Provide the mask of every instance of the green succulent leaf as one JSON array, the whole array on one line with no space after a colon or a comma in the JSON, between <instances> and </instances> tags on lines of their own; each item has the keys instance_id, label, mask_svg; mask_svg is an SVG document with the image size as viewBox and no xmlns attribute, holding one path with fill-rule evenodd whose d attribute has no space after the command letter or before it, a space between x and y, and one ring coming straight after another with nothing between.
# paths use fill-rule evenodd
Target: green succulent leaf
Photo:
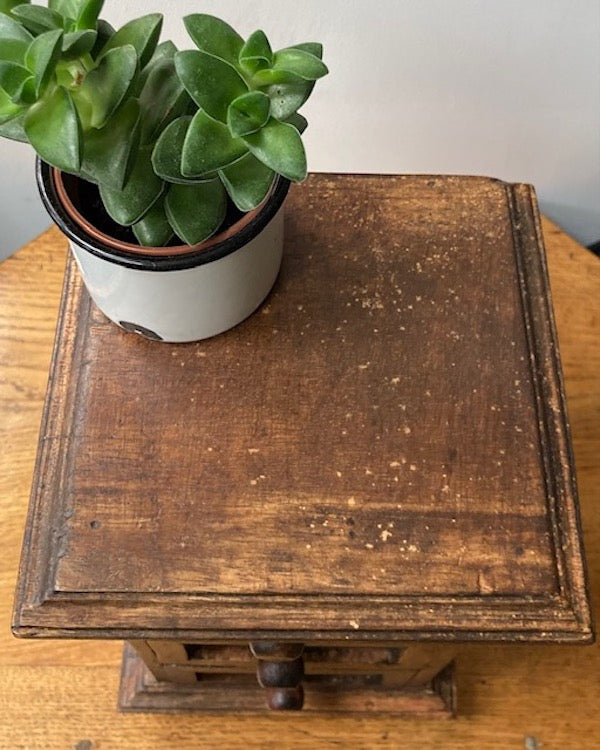
<instances>
[{"instance_id":1,"label":"green succulent leaf","mask_svg":"<svg viewBox=\"0 0 600 750\"><path fill-rule=\"evenodd\" d=\"M24 87L27 81L32 78L32 74L30 70L22 66L15 63L2 61L0 64L0 89L6 93L14 103L18 104L22 96Z\"/></svg>"},{"instance_id":2,"label":"green succulent leaf","mask_svg":"<svg viewBox=\"0 0 600 750\"><path fill-rule=\"evenodd\" d=\"M111 37L116 33L115 29L107 22L103 19L99 19L96 26L97 37L95 44L90 54L95 61L99 56L101 52L106 46Z\"/></svg>"},{"instance_id":3,"label":"green succulent leaf","mask_svg":"<svg viewBox=\"0 0 600 750\"><path fill-rule=\"evenodd\" d=\"M243 138L251 153L264 164L276 172L293 181L301 181L306 177L307 171L306 155L299 132L293 125L287 124L271 118L268 124L258 132Z\"/></svg>"},{"instance_id":4,"label":"green succulent leaf","mask_svg":"<svg viewBox=\"0 0 600 750\"><path fill-rule=\"evenodd\" d=\"M137 69L137 56L133 45L126 45L111 50L104 54L97 67L88 73L84 81L76 92L76 101L89 109L90 126L97 128L102 128L123 100L128 91Z\"/></svg>"},{"instance_id":5,"label":"green succulent leaf","mask_svg":"<svg viewBox=\"0 0 600 750\"><path fill-rule=\"evenodd\" d=\"M187 184L191 182L211 181L217 176L214 172L198 177L187 177L182 174L181 169L182 152L187 132L192 119L192 115L179 117L168 125L162 133L153 150L152 157L153 168L157 175L170 182Z\"/></svg>"},{"instance_id":6,"label":"green succulent leaf","mask_svg":"<svg viewBox=\"0 0 600 750\"><path fill-rule=\"evenodd\" d=\"M84 1L79 3L80 6L78 14L76 18L77 23L76 26L77 30L95 30L99 15L104 4L104 0L82 0Z\"/></svg>"},{"instance_id":7,"label":"green succulent leaf","mask_svg":"<svg viewBox=\"0 0 600 750\"><path fill-rule=\"evenodd\" d=\"M14 102L11 96L0 86L0 123L4 122L18 115L23 110L22 106ZM0 71L2 69L0 63Z\"/></svg>"},{"instance_id":8,"label":"green succulent leaf","mask_svg":"<svg viewBox=\"0 0 600 750\"><path fill-rule=\"evenodd\" d=\"M37 5L22 4L15 7L12 11L12 15L20 21L24 27L34 34L41 34L47 31L59 29L63 29L63 21L61 16L49 8Z\"/></svg>"},{"instance_id":9,"label":"green succulent leaf","mask_svg":"<svg viewBox=\"0 0 600 750\"><path fill-rule=\"evenodd\" d=\"M147 68L151 68L140 95L140 104L143 112L142 129L142 143L154 142L167 124L186 112L191 101L187 92L175 72L175 64L173 59L164 58L150 64Z\"/></svg>"},{"instance_id":10,"label":"green succulent leaf","mask_svg":"<svg viewBox=\"0 0 600 750\"><path fill-rule=\"evenodd\" d=\"M147 213L164 192L165 184L153 171L151 161L151 149L145 148L139 150L131 173L123 189L119 190L114 189L104 184L100 184L100 194L105 207L109 215L118 223L125 226L129 226L139 222Z\"/></svg>"},{"instance_id":11,"label":"green succulent leaf","mask_svg":"<svg viewBox=\"0 0 600 750\"><path fill-rule=\"evenodd\" d=\"M308 126L308 120L299 113L295 113L288 117L285 122L292 125L297 129L300 134L303 134Z\"/></svg>"},{"instance_id":12,"label":"green succulent leaf","mask_svg":"<svg viewBox=\"0 0 600 750\"><path fill-rule=\"evenodd\" d=\"M28 139L24 129L24 122L27 111L26 109L21 109L21 112L8 119L4 119L0 116L0 136L8 138L15 141L28 142Z\"/></svg>"},{"instance_id":13,"label":"green succulent leaf","mask_svg":"<svg viewBox=\"0 0 600 750\"><path fill-rule=\"evenodd\" d=\"M29 141L42 159L51 165L66 172L77 173L81 165L82 145L81 127L77 112L71 96L63 87L58 87L48 96L43 98L31 106L26 116L24 126Z\"/></svg>"},{"instance_id":14,"label":"green succulent leaf","mask_svg":"<svg viewBox=\"0 0 600 750\"><path fill-rule=\"evenodd\" d=\"M165 201L165 208L168 219L176 234L188 245L194 245L207 239L217 231L225 218L227 207L227 202L225 189L219 179L208 182L188 185L174 184L170 188Z\"/></svg>"},{"instance_id":15,"label":"green succulent leaf","mask_svg":"<svg viewBox=\"0 0 600 750\"><path fill-rule=\"evenodd\" d=\"M228 106L235 99L248 91L248 86L240 75L232 65L203 51L189 50L177 53L175 60L177 73L184 86L194 101L211 116L223 122L226 121Z\"/></svg>"},{"instance_id":16,"label":"green succulent leaf","mask_svg":"<svg viewBox=\"0 0 600 750\"><path fill-rule=\"evenodd\" d=\"M193 118L188 129L184 142L181 163L181 170L183 175L193 177L200 176L220 169L242 157L248 150L243 140L232 137L226 125L209 116L205 111L199 110Z\"/></svg>"},{"instance_id":17,"label":"green succulent leaf","mask_svg":"<svg viewBox=\"0 0 600 750\"><path fill-rule=\"evenodd\" d=\"M313 81L325 76L328 72L328 68L319 58L307 51L296 48L288 48L275 53L274 58L273 70L285 71L296 75L305 80Z\"/></svg>"},{"instance_id":18,"label":"green succulent leaf","mask_svg":"<svg viewBox=\"0 0 600 750\"><path fill-rule=\"evenodd\" d=\"M271 100L271 115L277 119L285 121L290 117L304 104L311 94L314 87L314 82L302 81L294 83L275 84L267 88L267 93Z\"/></svg>"},{"instance_id":19,"label":"green succulent leaf","mask_svg":"<svg viewBox=\"0 0 600 750\"><path fill-rule=\"evenodd\" d=\"M140 221L132 225L133 232L140 245L147 247L161 247L167 245L173 237L174 233L166 215L164 204L164 197L160 197Z\"/></svg>"},{"instance_id":20,"label":"green succulent leaf","mask_svg":"<svg viewBox=\"0 0 600 750\"><path fill-rule=\"evenodd\" d=\"M19 5L28 4L29 0L0 0L0 14L5 14L9 15L11 13L12 9Z\"/></svg>"},{"instance_id":21,"label":"green succulent leaf","mask_svg":"<svg viewBox=\"0 0 600 750\"><path fill-rule=\"evenodd\" d=\"M233 137L241 137L255 132L265 125L269 119L270 107L270 99L265 93L258 91L253 91L244 94L236 98L229 106L227 114L227 123L230 132Z\"/></svg>"},{"instance_id":22,"label":"green succulent leaf","mask_svg":"<svg viewBox=\"0 0 600 750\"><path fill-rule=\"evenodd\" d=\"M69 32L64 35L62 45L63 57L72 59L80 57L92 51L97 41L97 32L93 30L81 30L79 31Z\"/></svg>"},{"instance_id":23,"label":"green succulent leaf","mask_svg":"<svg viewBox=\"0 0 600 750\"><path fill-rule=\"evenodd\" d=\"M48 84L54 72L57 63L61 56L63 35L62 30L53 30L41 34L33 40L27 51L25 58L25 62L30 71L34 74L36 85L36 95L43 91Z\"/></svg>"},{"instance_id":24,"label":"green succulent leaf","mask_svg":"<svg viewBox=\"0 0 600 750\"><path fill-rule=\"evenodd\" d=\"M166 40L157 46L153 55L149 63L157 62L161 60L168 59L173 60L177 51L176 45L170 40Z\"/></svg>"},{"instance_id":25,"label":"green succulent leaf","mask_svg":"<svg viewBox=\"0 0 600 750\"><path fill-rule=\"evenodd\" d=\"M163 16L159 14L150 14L131 21L115 32L108 41L99 56L104 56L110 51L125 45L130 45L134 47L142 68L150 61L156 49L162 26Z\"/></svg>"},{"instance_id":26,"label":"green succulent leaf","mask_svg":"<svg viewBox=\"0 0 600 750\"><path fill-rule=\"evenodd\" d=\"M158 45L152 57L147 65L143 69L139 71L136 77L135 87L136 89L135 95L139 97L148 79L156 67L162 64L165 60L169 60L173 61L177 50L176 46L172 42L168 41Z\"/></svg>"},{"instance_id":27,"label":"green succulent leaf","mask_svg":"<svg viewBox=\"0 0 600 750\"><path fill-rule=\"evenodd\" d=\"M302 51L307 52L322 61L323 53L323 46L321 43L313 42L300 43L302 44L292 45L289 49L297 49Z\"/></svg>"},{"instance_id":28,"label":"green succulent leaf","mask_svg":"<svg viewBox=\"0 0 600 750\"><path fill-rule=\"evenodd\" d=\"M237 65L244 41L240 35L230 26L225 22L213 16L206 14L193 14L184 18L184 24L191 38L199 49L209 54L226 61L233 65Z\"/></svg>"},{"instance_id":29,"label":"green succulent leaf","mask_svg":"<svg viewBox=\"0 0 600 750\"><path fill-rule=\"evenodd\" d=\"M304 78L293 72L284 70L270 68L272 69L262 69L253 74L252 79L253 86L260 87L269 86L277 84L298 84L306 82Z\"/></svg>"},{"instance_id":30,"label":"green succulent leaf","mask_svg":"<svg viewBox=\"0 0 600 750\"><path fill-rule=\"evenodd\" d=\"M250 153L233 164L219 171L219 175L230 197L238 209L244 212L252 210L261 204L267 195L275 177L275 172L266 166Z\"/></svg>"},{"instance_id":31,"label":"green succulent leaf","mask_svg":"<svg viewBox=\"0 0 600 750\"><path fill-rule=\"evenodd\" d=\"M269 42L265 34L262 30L256 30L248 39L240 52L239 61L246 70L251 73L255 73L258 69L271 67L273 60L273 53Z\"/></svg>"},{"instance_id":32,"label":"green succulent leaf","mask_svg":"<svg viewBox=\"0 0 600 750\"><path fill-rule=\"evenodd\" d=\"M0 12L0 60L8 61L23 64L26 51L33 39L33 36L15 20L8 16Z\"/></svg>"},{"instance_id":33,"label":"green succulent leaf","mask_svg":"<svg viewBox=\"0 0 600 750\"><path fill-rule=\"evenodd\" d=\"M0 41L3 42L10 39L23 41L27 43L30 43L33 37L20 23L11 17L0 12Z\"/></svg>"},{"instance_id":34,"label":"green succulent leaf","mask_svg":"<svg viewBox=\"0 0 600 750\"><path fill-rule=\"evenodd\" d=\"M140 138L140 107L137 99L128 99L112 116L103 128L89 130L85 136L82 169L96 183L105 185L109 188L120 190L124 187L134 165Z\"/></svg>"}]
</instances>

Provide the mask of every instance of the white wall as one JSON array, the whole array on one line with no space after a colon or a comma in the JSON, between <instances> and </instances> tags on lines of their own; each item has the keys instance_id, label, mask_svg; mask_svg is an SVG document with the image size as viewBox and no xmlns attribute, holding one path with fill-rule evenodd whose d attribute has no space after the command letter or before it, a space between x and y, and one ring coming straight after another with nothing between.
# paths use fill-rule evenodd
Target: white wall
<instances>
[{"instance_id":1,"label":"white wall","mask_svg":"<svg viewBox=\"0 0 600 750\"><path fill-rule=\"evenodd\" d=\"M164 33L180 46L190 46L179 16L199 11L217 14L246 35L261 26L276 48L301 41L322 40L331 74L320 83L304 111L312 124L305 136L311 169L323 171L408 173L412 172L485 174L513 181L529 181L536 186L543 211L586 245L600 238L600 0L326 0L254 0L251 4L233 0L179 0L166 4L158 0L107 0L104 16L117 26L135 15L153 11L168 12ZM19 148L2 142L0 156L0 207L4 245L19 244L45 221L40 208L34 219L21 218L34 200L30 163ZM17 216L23 233L7 241L7 226L14 224Z\"/></svg>"}]
</instances>

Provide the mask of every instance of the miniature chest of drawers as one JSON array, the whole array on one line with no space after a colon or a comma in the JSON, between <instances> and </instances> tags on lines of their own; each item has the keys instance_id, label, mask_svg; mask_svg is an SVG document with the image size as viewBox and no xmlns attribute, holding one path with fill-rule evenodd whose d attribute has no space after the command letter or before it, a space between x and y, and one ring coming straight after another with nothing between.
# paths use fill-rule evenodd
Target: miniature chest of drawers
<instances>
[{"instance_id":1,"label":"miniature chest of drawers","mask_svg":"<svg viewBox=\"0 0 600 750\"><path fill-rule=\"evenodd\" d=\"M588 642L592 636L581 545L574 473L539 220L533 188L474 177L314 175L291 191L286 207L286 243L282 270L273 293L253 316L228 333L191 345L165 345L122 331L93 307L72 265L68 266L20 570L14 628L17 636L125 639L120 707L130 710L247 712L302 708L306 712L376 711L441 716L454 712L453 645L459 641Z\"/></svg>"}]
</instances>

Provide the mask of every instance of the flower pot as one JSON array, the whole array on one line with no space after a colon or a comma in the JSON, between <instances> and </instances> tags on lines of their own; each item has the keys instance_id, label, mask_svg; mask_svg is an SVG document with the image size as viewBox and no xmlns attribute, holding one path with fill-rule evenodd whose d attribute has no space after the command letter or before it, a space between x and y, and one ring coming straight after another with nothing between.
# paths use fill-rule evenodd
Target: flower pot
<instances>
[{"instance_id":1,"label":"flower pot","mask_svg":"<svg viewBox=\"0 0 600 750\"><path fill-rule=\"evenodd\" d=\"M241 215L227 230L198 245L155 248L141 247L126 239L118 239L94 227L82 214L86 202L77 196L79 180L61 173L38 160L36 174L42 200L51 217L67 237L87 290L96 304L105 315L123 328L153 339L171 342L190 342L210 337L232 328L254 312L271 290L280 269L283 244L283 203L290 184L286 179L279 177L265 202L253 212Z\"/></svg>"}]
</instances>

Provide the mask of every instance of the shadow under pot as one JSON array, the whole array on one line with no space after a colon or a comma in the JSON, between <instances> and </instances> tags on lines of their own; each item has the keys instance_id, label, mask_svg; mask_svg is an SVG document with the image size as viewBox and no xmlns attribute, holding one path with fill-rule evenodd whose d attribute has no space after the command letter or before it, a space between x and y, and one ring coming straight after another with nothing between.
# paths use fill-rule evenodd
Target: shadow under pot
<instances>
[{"instance_id":1,"label":"shadow under pot","mask_svg":"<svg viewBox=\"0 0 600 750\"><path fill-rule=\"evenodd\" d=\"M255 210L246 214L230 211L221 232L201 244L158 247L144 247L136 244L131 231L111 222L102 208L94 186L76 177L62 173L38 159L36 177L42 200L51 217L66 236L85 285L94 302L107 317L125 329L155 340L170 342L189 342L208 338L228 330L244 320L258 308L273 287L280 268L283 248L283 203L290 185L288 180L278 176L267 199Z\"/></svg>"}]
</instances>

